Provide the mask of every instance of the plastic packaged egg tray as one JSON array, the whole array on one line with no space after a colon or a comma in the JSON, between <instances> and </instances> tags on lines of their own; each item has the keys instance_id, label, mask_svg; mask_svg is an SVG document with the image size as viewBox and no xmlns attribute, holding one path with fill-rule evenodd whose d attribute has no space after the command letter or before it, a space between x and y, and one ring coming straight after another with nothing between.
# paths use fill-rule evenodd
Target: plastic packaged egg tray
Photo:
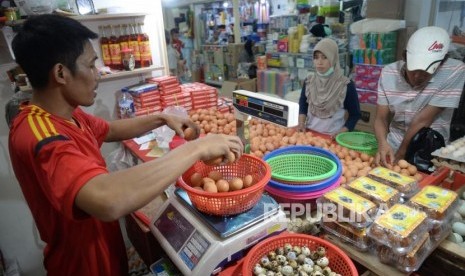
<instances>
[{"instance_id":1,"label":"plastic packaged egg tray","mask_svg":"<svg viewBox=\"0 0 465 276\"><path fill-rule=\"evenodd\" d=\"M342 222L340 223L336 221L329 221L321 220L321 226L325 231L342 240L351 244L360 251L366 251L370 249L372 245L372 240L368 237L366 228L359 229L354 227L347 223Z\"/></svg>"},{"instance_id":2,"label":"plastic packaged egg tray","mask_svg":"<svg viewBox=\"0 0 465 276\"><path fill-rule=\"evenodd\" d=\"M401 193L401 197L405 198L409 198L418 192L419 188L417 180L414 178L402 175L392 170L382 167L377 167L368 172L367 178L368 177L379 182L387 185L392 187L396 189Z\"/></svg>"},{"instance_id":3,"label":"plastic packaged egg tray","mask_svg":"<svg viewBox=\"0 0 465 276\"><path fill-rule=\"evenodd\" d=\"M404 254L399 254L395 252L390 248L388 246L382 245L376 247L376 252L380 261L384 263L396 266L397 269L403 272L407 272L407 273L418 270L418 269L426 258L431 252L434 247L432 242L428 233L426 233L421 237L420 237L417 244L408 252Z\"/></svg>"},{"instance_id":4,"label":"plastic packaged egg tray","mask_svg":"<svg viewBox=\"0 0 465 276\"><path fill-rule=\"evenodd\" d=\"M341 187L338 188L326 193L321 197L317 199L317 203L322 207L323 215L322 220L335 220L339 222L346 222L357 228L364 228L370 225L373 221L378 211L377 206L369 200L361 196L356 194L345 188Z\"/></svg>"},{"instance_id":5,"label":"plastic packaged egg tray","mask_svg":"<svg viewBox=\"0 0 465 276\"><path fill-rule=\"evenodd\" d=\"M406 202L406 205L410 206L416 209L424 212L428 215L428 219L433 227L440 226L449 222L458 208L460 203L458 194L455 192L441 187L429 185L426 186Z\"/></svg>"},{"instance_id":6,"label":"plastic packaged egg tray","mask_svg":"<svg viewBox=\"0 0 465 276\"><path fill-rule=\"evenodd\" d=\"M394 253L403 255L412 250L415 246L420 238L432 228L428 222L426 213L415 209L403 204L396 204L375 220L368 231L368 236L374 240L379 245L384 245L390 248Z\"/></svg>"},{"instance_id":7,"label":"plastic packaged egg tray","mask_svg":"<svg viewBox=\"0 0 465 276\"><path fill-rule=\"evenodd\" d=\"M399 203L401 197L399 191L392 187L381 183L367 177L359 177L348 184L344 186L351 191L371 201L376 204L378 208L386 206L389 208L393 206L394 204Z\"/></svg>"}]
</instances>

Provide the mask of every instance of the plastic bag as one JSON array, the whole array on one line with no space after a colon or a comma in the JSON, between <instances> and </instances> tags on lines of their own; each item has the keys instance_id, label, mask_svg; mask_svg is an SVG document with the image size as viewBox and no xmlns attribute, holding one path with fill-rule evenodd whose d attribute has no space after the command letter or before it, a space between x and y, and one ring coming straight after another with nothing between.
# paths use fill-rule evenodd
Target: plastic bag
<instances>
[{"instance_id":1,"label":"plastic bag","mask_svg":"<svg viewBox=\"0 0 465 276\"><path fill-rule=\"evenodd\" d=\"M165 149L169 149L169 144L176 133L174 133L176 132L167 126L165 125L153 130L153 132L159 148ZM166 108L165 108L162 113L165 114L173 115L184 118L188 118L188 114L187 110L183 107L179 106L170 106Z\"/></svg>"},{"instance_id":2,"label":"plastic bag","mask_svg":"<svg viewBox=\"0 0 465 276\"><path fill-rule=\"evenodd\" d=\"M10 100L6 103L5 108L5 118L7 123L10 128L12 126L11 125L15 116L19 113L19 109L22 102L30 100L32 98L32 94L27 92L19 91L18 92L14 94Z\"/></svg>"},{"instance_id":3,"label":"plastic bag","mask_svg":"<svg viewBox=\"0 0 465 276\"><path fill-rule=\"evenodd\" d=\"M107 169L111 172L129 168L135 165L136 165L135 157L121 144L118 148L109 154L107 158Z\"/></svg>"},{"instance_id":4,"label":"plastic bag","mask_svg":"<svg viewBox=\"0 0 465 276\"><path fill-rule=\"evenodd\" d=\"M432 161L433 157L431 153L440 148L444 147L445 145L444 137L437 131L426 127L424 127L418 131L412 139L407 149L405 158L409 163L414 164L417 168L419 170L426 173L430 173L434 170Z\"/></svg>"}]
</instances>

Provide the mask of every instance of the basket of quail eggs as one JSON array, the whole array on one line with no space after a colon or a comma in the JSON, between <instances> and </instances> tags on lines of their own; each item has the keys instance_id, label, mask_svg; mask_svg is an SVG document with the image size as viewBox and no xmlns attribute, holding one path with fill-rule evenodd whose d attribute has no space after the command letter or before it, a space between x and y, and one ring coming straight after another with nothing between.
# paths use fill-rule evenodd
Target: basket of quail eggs
<instances>
[{"instance_id":1,"label":"basket of quail eggs","mask_svg":"<svg viewBox=\"0 0 465 276\"><path fill-rule=\"evenodd\" d=\"M356 268L351 259L339 248L333 244L327 241L317 237L304 234L300 234L285 232L285 233L275 236L266 239L254 246L245 257L242 267L242 273L244 276L248 275L267 276L288 276L292 275L305 276L336 276L343 275L345 276L358 275Z\"/></svg>"}]
</instances>

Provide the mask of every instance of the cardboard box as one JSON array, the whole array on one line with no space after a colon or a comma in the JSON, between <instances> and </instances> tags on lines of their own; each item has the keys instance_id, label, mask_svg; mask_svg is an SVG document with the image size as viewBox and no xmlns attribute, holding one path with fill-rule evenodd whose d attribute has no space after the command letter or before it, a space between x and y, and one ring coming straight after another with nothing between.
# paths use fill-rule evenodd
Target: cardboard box
<instances>
[{"instance_id":1,"label":"cardboard box","mask_svg":"<svg viewBox=\"0 0 465 276\"><path fill-rule=\"evenodd\" d=\"M256 92L257 90L256 78L252 79L240 79L234 80L224 81L220 90L220 94L227 97L232 98L232 92L240 89L249 91Z\"/></svg>"},{"instance_id":2,"label":"cardboard box","mask_svg":"<svg viewBox=\"0 0 465 276\"><path fill-rule=\"evenodd\" d=\"M404 14L405 0L392 0L388 1L384 0L367 0L367 5L366 18L374 18L397 19L404 19Z\"/></svg>"},{"instance_id":3,"label":"cardboard box","mask_svg":"<svg viewBox=\"0 0 465 276\"><path fill-rule=\"evenodd\" d=\"M361 117L357 123L355 127L356 130L363 131L371 133L374 133L374 122L376 114L376 104L362 103L360 104L361 112Z\"/></svg>"}]
</instances>

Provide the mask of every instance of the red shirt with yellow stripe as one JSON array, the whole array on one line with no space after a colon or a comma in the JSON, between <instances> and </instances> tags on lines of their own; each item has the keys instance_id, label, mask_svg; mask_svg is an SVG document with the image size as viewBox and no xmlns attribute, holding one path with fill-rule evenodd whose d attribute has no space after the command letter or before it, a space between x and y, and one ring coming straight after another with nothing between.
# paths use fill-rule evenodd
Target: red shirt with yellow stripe
<instances>
[{"instance_id":1,"label":"red shirt with yellow stripe","mask_svg":"<svg viewBox=\"0 0 465 276\"><path fill-rule=\"evenodd\" d=\"M44 265L49 275L125 275L127 271L127 260L125 247L118 222L103 222L94 218L77 207L74 203L78 190L92 178L98 175L108 173L105 162L100 152L100 148L109 130L108 122L88 114L78 108L73 112L73 122L54 115L34 105L24 105L14 121L9 133L9 152L14 171L33 216L42 240L47 244L44 250Z\"/></svg>"}]
</instances>

